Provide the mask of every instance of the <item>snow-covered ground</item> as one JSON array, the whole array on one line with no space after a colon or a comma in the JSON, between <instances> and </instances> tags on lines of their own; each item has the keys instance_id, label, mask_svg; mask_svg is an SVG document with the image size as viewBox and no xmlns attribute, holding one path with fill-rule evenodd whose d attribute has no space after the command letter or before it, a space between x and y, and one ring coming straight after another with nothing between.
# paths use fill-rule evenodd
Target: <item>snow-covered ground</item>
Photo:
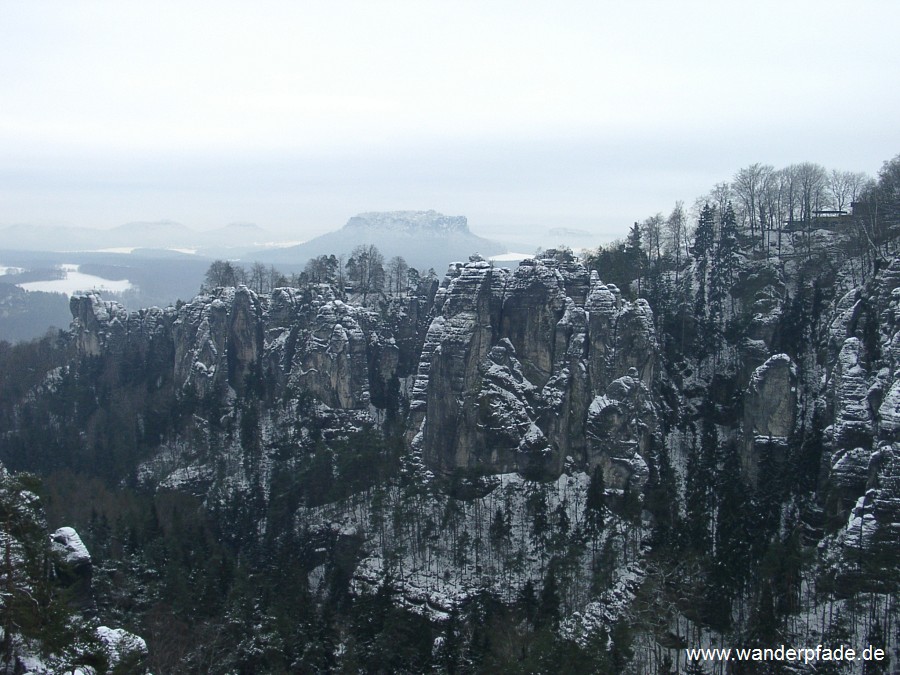
<instances>
[{"instance_id":1,"label":"snow-covered ground","mask_svg":"<svg viewBox=\"0 0 900 675\"><path fill-rule=\"evenodd\" d=\"M80 266L73 264L64 264L59 266L63 273L63 277L59 279L36 281L16 285L27 291L35 291L57 293L62 293L69 296L82 291L96 290L116 293L120 293L133 288L132 282L125 280L110 280L97 276L83 273L79 271Z\"/></svg>"},{"instance_id":2,"label":"snow-covered ground","mask_svg":"<svg viewBox=\"0 0 900 675\"><path fill-rule=\"evenodd\" d=\"M18 274L24 271L23 268L8 266L0 265L0 276L11 274Z\"/></svg>"}]
</instances>

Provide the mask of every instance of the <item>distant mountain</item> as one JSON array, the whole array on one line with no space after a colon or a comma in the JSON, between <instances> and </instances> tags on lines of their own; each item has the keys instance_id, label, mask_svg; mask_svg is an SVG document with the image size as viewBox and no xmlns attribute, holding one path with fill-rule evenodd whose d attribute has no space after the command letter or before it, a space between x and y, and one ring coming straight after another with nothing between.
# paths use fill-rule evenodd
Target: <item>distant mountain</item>
<instances>
[{"instance_id":1,"label":"distant mountain","mask_svg":"<svg viewBox=\"0 0 900 675\"><path fill-rule=\"evenodd\" d=\"M172 221L156 221L152 222L134 222L123 224L101 234L107 243L106 247L128 247L151 248L190 247L198 234L183 224Z\"/></svg>"},{"instance_id":2,"label":"distant mountain","mask_svg":"<svg viewBox=\"0 0 900 675\"><path fill-rule=\"evenodd\" d=\"M221 227L206 231L205 234L209 235L214 234L224 234L228 233L239 234L243 236L249 235L260 236L268 236L268 231L254 223L250 222L235 222Z\"/></svg>"},{"instance_id":3,"label":"distant mountain","mask_svg":"<svg viewBox=\"0 0 900 675\"><path fill-rule=\"evenodd\" d=\"M431 210L422 211L368 212L350 218L344 227L296 246L256 253L251 256L265 262L302 265L311 258L321 255L348 255L357 245L372 244L378 247L386 259L400 255L412 266L422 269L432 268L442 273L452 261L466 261L473 252L488 256L507 252L507 246L471 233L465 216L447 216Z\"/></svg>"},{"instance_id":4,"label":"distant mountain","mask_svg":"<svg viewBox=\"0 0 900 675\"><path fill-rule=\"evenodd\" d=\"M92 247L99 241L103 231L87 228L59 226L39 226L31 224L15 224L0 228L0 239L3 243L3 248L9 250L31 251L64 250L78 250Z\"/></svg>"},{"instance_id":5,"label":"distant mountain","mask_svg":"<svg viewBox=\"0 0 900 675\"><path fill-rule=\"evenodd\" d=\"M164 233L173 234L177 236L182 236L186 233L192 233L189 227L174 221L165 220L161 221L136 221L127 223L114 227L108 231L110 234L119 233L126 235L145 235L149 233Z\"/></svg>"},{"instance_id":6,"label":"distant mountain","mask_svg":"<svg viewBox=\"0 0 900 675\"><path fill-rule=\"evenodd\" d=\"M234 223L204 231L197 231L181 223L164 220L160 221L139 221L127 223L108 229L60 226L56 225L38 226L27 224L17 224L0 228L0 238L4 250L33 251L112 251L117 248L120 253L132 252L140 249L176 250L214 257L221 256L234 257L236 251L243 251L273 239L273 234L253 223Z\"/></svg>"}]
</instances>

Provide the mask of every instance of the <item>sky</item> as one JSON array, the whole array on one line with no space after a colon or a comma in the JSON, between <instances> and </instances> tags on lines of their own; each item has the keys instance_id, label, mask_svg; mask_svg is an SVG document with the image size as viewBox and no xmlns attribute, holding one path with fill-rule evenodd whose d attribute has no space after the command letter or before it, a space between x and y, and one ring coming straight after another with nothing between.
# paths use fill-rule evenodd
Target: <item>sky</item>
<instances>
[{"instance_id":1,"label":"sky","mask_svg":"<svg viewBox=\"0 0 900 675\"><path fill-rule=\"evenodd\" d=\"M515 240L539 237L554 227L584 230L601 242L624 236L630 223L696 198L754 161L780 166L803 161L872 174L900 151L900 86L899 4L893 0L741 2L503 2L354 1L304 2L173 2L1 0L0 5L0 224L61 224L105 228L135 221L174 220L200 230L251 221L285 239L300 240L337 228L359 211L429 209L466 217L477 234Z\"/></svg>"}]
</instances>

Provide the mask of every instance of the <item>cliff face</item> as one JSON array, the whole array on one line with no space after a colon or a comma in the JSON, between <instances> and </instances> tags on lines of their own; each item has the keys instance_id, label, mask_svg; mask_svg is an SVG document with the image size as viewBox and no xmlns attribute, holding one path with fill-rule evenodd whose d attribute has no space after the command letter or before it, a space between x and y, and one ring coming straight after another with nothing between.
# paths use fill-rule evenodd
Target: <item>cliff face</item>
<instances>
[{"instance_id":1,"label":"cliff face","mask_svg":"<svg viewBox=\"0 0 900 675\"><path fill-rule=\"evenodd\" d=\"M408 297L390 299L380 310L343 303L326 284L300 290L284 288L262 297L245 288L215 290L179 307L131 313L92 294L71 299L73 342L81 354L94 357L140 354L169 362L177 390L198 397L243 393L260 381L278 396L307 396L320 406L313 411L338 434L347 420L382 425L390 412L403 428L408 451L435 474L517 472L527 476L557 477L568 465L587 471L601 465L609 488L643 487L651 471L653 439L669 444L674 457L685 451L682 442L660 433L659 416L672 414L672 402L660 398L667 365L661 359L653 312L646 300L629 301L567 253L552 251L511 271L494 267L479 257L452 266L438 288L430 279ZM842 293L824 319L823 362L799 364L785 353L774 353L787 279L767 264L743 272L737 287L751 318L731 368L744 392L738 416L743 470L748 483L759 485L761 463L771 461L782 467L792 438L817 408L825 421L826 472L820 479L833 487L846 513L869 509L885 532L897 527L894 476L900 432L900 258L868 284ZM684 381L681 405L691 409L690 382Z\"/></svg>"},{"instance_id":2,"label":"cliff face","mask_svg":"<svg viewBox=\"0 0 900 675\"><path fill-rule=\"evenodd\" d=\"M550 251L509 271L477 257L451 266L443 280L427 279L410 295L384 299L377 308L344 303L328 285L278 289L261 297L245 288L217 290L176 308L130 313L93 295L72 299L72 342L85 357L122 359L135 354L167 364L179 398L227 401L230 413L193 417L184 436L161 443L158 455L142 464L143 483L175 489L188 485L206 496L208 507L226 512L239 492L265 503L283 473L310 472L310 458L333 461L321 480L352 480L372 488L378 476L356 477L337 454L355 448L353 434L371 427L400 442L397 485L383 492L367 493L358 509L324 491L287 506L293 524L338 541L365 541L354 577L376 585L381 574L396 574L403 594L443 611L494 575L508 600L529 580L541 582L545 555L571 554L580 618L608 628L618 615L603 603L630 603L639 571L609 575L604 592L616 598L589 603L586 580L596 573L597 550L607 545L614 559L640 566L652 544L648 525L666 510L697 555L720 556L702 548L715 531L719 548L731 528L751 526L725 522L736 484L759 504L772 499L770 513L743 517L768 522L767 537L788 539L798 527L819 556L817 576L883 591L884 561L896 561L900 527L900 257L862 284L838 267L829 289L812 298L795 256L779 267L763 256L744 259L718 309L730 305L731 322L719 319L719 346L694 354L703 327L698 316L655 313L646 299L633 300L566 252ZM585 535L589 477L599 466L608 499L602 510L620 545L608 534ZM455 508L436 485L463 485L465 496ZM689 519L703 506L708 515L694 541ZM509 530L518 532L522 557L509 556ZM452 547L438 531L437 523L454 523ZM391 533L382 516L386 502L396 509ZM490 529L496 539L484 544L479 537ZM417 491L397 486L417 481Z\"/></svg>"},{"instance_id":3,"label":"cliff face","mask_svg":"<svg viewBox=\"0 0 900 675\"><path fill-rule=\"evenodd\" d=\"M429 328L413 391L410 422L416 434L413 441L432 470L446 473L459 469L475 469L492 473L518 471L524 474L559 474L567 457L586 469L598 463L603 451L590 451L584 432L590 406L616 377L624 376L637 365L636 375L651 383L657 354L652 315L646 302L622 303L616 288L609 288L568 255L552 253L544 258L526 261L513 273L477 260L451 271L435 301L435 316ZM628 410L642 418L654 411L651 406Z\"/></svg>"},{"instance_id":4,"label":"cliff face","mask_svg":"<svg viewBox=\"0 0 900 675\"><path fill-rule=\"evenodd\" d=\"M838 304L835 318L830 324L829 343L832 355L839 348L832 364L825 401L832 420L826 435L830 454L829 477L844 508L852 504L844 527L836 537L842 551L838 571L844 578L860 578L859 559L883 560L868 565L862 579L873 588L883 588L884 561L897 560L897 543L900 539L900 446L897 435L900 392L900 258L896 258L867 288L858 288L846 294Z\"/></svg>"},{"instance_id":5,"label":"cliff face","mask_svg":"<svg viewBox=\"0 0 900 675\"><path fill-rule=\"evenodd\" d=\"M373 422L383 419L385 387L407 381L408 439L430 469L441 474L465 468L489 473L516 472L558 476L567 457L586 468L616 460L637 461L655 424L652 390L658 355L652 313L646 301L626 302L615 287L606 285L569 254L553 252L543 258L525 261L515 272L493 266L479 258L453 266L435 294L426 282L413 297L394 300L383 312L346 304L325 285L301 291L284 288L262 298L246 288L216 290L179 307L128 315L120 306L89 296L73 299L73 332L78 349L87 356L148 349L151 338L172 342L174 381L179 390L201 397L229 390L241 395L253 377L261 377L277 388L305 393L332 411L356 411ZM624 430L609 405L629 419ZM597 440L609 436L619 439L609 448Z\"/></svg>"}]
</instances>

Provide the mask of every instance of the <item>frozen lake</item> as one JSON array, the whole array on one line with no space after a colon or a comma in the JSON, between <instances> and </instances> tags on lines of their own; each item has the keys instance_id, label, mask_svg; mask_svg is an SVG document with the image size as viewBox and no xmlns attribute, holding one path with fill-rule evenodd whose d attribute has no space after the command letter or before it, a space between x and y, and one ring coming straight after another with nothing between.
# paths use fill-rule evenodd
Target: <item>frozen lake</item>
<instances>
[{"instance_id":1,"label":"frozen lake","mask_svg":"<svg viewBox=\"0 0 900 675\"><path fill-rule=\"evenodd\" d=\"M94 290L118 293L131 289L133 286L129 280L110 280L97 276L83 273L79 271L79 265L69 264L64 264L59 266L64 275L61 279L46 280L22 283L17 285L27 291L35 291L61 293L70 296L76 293Z\"/></svg>"}]
</instances>

